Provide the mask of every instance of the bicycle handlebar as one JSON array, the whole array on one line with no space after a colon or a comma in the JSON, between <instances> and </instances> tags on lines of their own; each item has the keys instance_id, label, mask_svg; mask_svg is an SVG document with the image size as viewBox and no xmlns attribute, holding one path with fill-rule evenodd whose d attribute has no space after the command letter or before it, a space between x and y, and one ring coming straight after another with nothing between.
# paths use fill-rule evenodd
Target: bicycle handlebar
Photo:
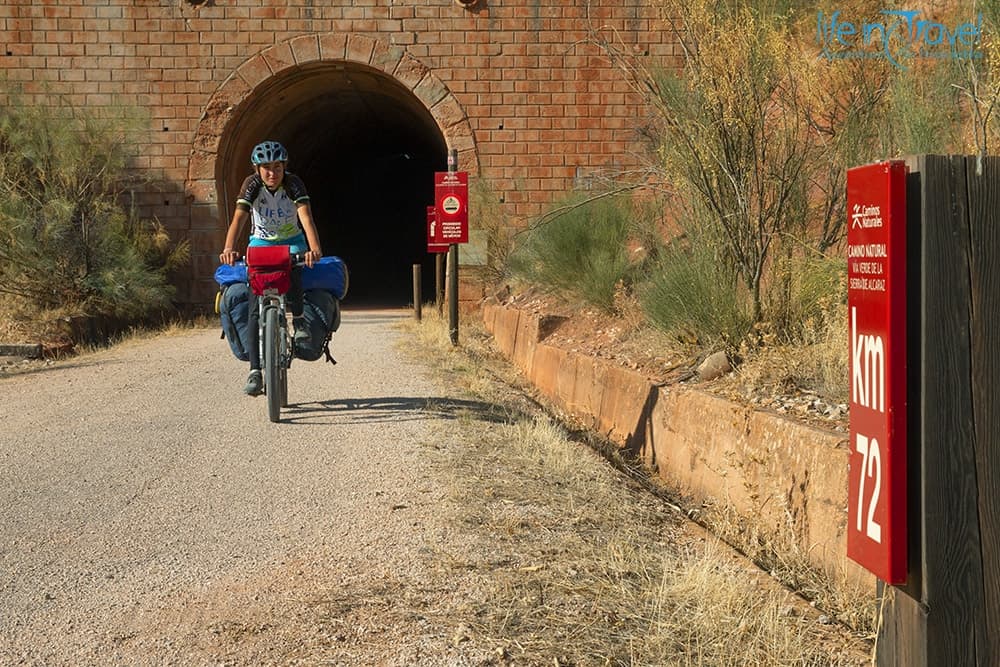
<instances>
[{"instance_id":1,"label":"bicycle handlebar","mask_svg":"<svg viewBox=\"0 0 1000 667\"><path fill-rule=\"evenodd\" d=\"M303 266L307 264L305 259L306 253L290 253L289 255L292 267ZM247 258L245 254L237 254L236 261L241 261L247 264Z\"/></svg>"}]
</instances>

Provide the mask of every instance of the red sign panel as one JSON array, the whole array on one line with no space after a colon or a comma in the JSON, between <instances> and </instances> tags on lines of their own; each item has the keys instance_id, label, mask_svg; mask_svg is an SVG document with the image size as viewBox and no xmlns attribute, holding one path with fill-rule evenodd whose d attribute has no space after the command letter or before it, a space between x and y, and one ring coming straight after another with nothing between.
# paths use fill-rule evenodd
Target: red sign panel
<instances>
[{"instance_id":1,"label":"red sign panel","mask_svg":"<svg viewBox=\"0 0 1000 667\"><path fill-rule=\"evenodd\" d=\"M849 508L847 542L848 556L889 584L904 583L907 577L906 436L906 165L901 161L889 161L850 169L847 175L848 239L848 309L850 380Z\"/></svg>"},{"instance_id":2,"label":"red sign panel","mask_svg":"<svg viewBox=\"0 0 1000 667\"><path fill-rule=\"evenodd\" d=\"M449 249L449 243L440 241L439 236L440 226L436 219L436 208L433 206L427 206L426 210L427 220L427 253L446 253Z\"/></svg>"},{"instance_id":3,"label":"red sign panel","mask_svg":"<svg viewBox=\"0 0 1000 667\"><path fill-rule=\"evenodd\" d=\"M439 241L447 243L467 243L469 238L468 227L468 172L457 172L435 172L435 207L437 211L437 220L440 225Z\"/></svg>"}]
</instances>

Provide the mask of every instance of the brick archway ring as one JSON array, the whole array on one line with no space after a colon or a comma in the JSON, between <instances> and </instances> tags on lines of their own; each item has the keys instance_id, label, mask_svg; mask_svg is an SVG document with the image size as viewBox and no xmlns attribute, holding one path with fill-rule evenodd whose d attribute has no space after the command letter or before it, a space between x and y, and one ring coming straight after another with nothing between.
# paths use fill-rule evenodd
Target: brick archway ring
<instances>
[{"instance_id":1,"label":"brick archway ring","mask_svg":"<svg viewBox=\"0 0 1000 667\"><path fill-rule=\"evenodd\" d=\"M429 68L401 48L359 34L325 33L298 36L278 43L265 49L243 62L213 93L202 114L195 135L188 167L186 190L192 205L192 228L198 228L196 218L217 225L218 205L216 162L220 145L230 123L238 117L238 109L260 85L284 70L312 63L346 61L366 65L384 73L405 86L427 108L440 130L449 148L457 150L461 167L475 176L479 171L479 161L473 133L467 114L447 87Z\"/></svg>"}]
</instances>

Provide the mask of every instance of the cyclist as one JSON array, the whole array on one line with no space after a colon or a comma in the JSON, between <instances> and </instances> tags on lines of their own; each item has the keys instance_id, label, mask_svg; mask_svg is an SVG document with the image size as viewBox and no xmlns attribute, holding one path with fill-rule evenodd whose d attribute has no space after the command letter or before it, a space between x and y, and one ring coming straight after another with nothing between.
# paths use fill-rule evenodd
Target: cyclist
<instances>
[{"instance_id":1,"label":"cyclist","mask_svg":"<svg viewBox=\"0 0 1000 667\"><path fill-rule=\"evenodd\" d=\"M305 264L310 267L323 256L305 185L299 177L287 171L288 153L281 143L274 141L264 141L252 149L251 163L254 173L247 177L242 184L233 217L228 229L224 248L219 257L222 263L233 265L239 256L235 249L237 240L246 221L251 219L250 246L273 245L289 245L291 253L304 253ZM260 395L263 387L259 349L259 315L257 298L253 297L249 309L249 341L250 371L244 390L249 396ZM308 337L303 316L301 268L292 269L291 287L286 297L293 319L296 341Z\"/></svg>"}]
</instances>

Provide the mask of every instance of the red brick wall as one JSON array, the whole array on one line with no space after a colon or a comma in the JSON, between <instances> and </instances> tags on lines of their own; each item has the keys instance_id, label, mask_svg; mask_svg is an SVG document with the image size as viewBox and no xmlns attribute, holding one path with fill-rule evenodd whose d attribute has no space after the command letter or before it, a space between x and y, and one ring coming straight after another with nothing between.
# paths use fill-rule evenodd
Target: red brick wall
<instances>
[{"instance_id":1,"label":"red brick wall","mask_svg":"<svg viewBox=\"0 0 1000 667\"><path fill-rule=\"evenodd\" d=\"M152 119L136 166L151 175L153 184L141 197L142 213L166 224L176 238L191 238L196 275L211 266L221 243L225 213L218 204L215 163L225 129L226 114L278 71L307 62L341 59L370 63L409 87L430 109L449 146L461 151L460 166L488 180L514 218L523 220L541 212L554 195L567 190L596 170L634 167L640 146L635 130L646 113L621 76L589 38L592 29L619 40L635 53L669 58L675 49L648 0L573 0L555 3L538 0L483 0L471 11L450 0L211 0L196 6L185 0L7 0L0 8L0 62L8 79L23 83L29 93L49 89L66 95L75 105L96 108L127 102L145 107ZM182 283L182 299L198 302L207 296L195 282Z\"/></svg>"}]
</instances>

